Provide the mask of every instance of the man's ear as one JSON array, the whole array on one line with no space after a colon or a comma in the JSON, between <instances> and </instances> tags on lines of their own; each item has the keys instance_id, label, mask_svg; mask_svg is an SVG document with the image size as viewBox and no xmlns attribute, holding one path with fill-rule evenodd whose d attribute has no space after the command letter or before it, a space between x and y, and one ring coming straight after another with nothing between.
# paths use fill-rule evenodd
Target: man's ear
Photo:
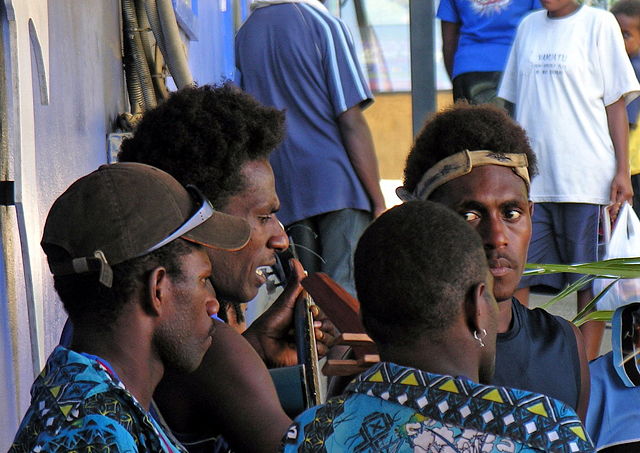
<instances>
[{"instance_id":1,"label":"man's ear","mask_svg":"<svg viewBox=\"0 0 640 453\"><path fill-rule=\"evenodd\" d=\"M486 293L489 289L484 281L476 284L468 291L464 306L465 314L465 318L470 332L480 331L484 328L486 328L486 318L489 308L487 305Z\"/></svg>"},{"instance_id":2,"label":"man's ear","mask_svg":"<svg viewBox=\"0 0 640 453\"><path fill-rule=\"evenodd\" d=\"M529 206L529 211L530 217L533 217L534 209L534 202L530 201L528 202Z\"/></svg>"},{"instance_id":3,"label":"man's ear","mask_svg":"<svg viewBox=\"0 0 640 453\"><path fill-rule=\"evenodd\" d=\"M143 300L143 308L149 315L156 316L161 316L164 311L166 311L166 307L169 300L169 286L171 283L166 268L161 266L154 269L149 273L147 281L146 294Z\"/></svg>"}]
</instances>

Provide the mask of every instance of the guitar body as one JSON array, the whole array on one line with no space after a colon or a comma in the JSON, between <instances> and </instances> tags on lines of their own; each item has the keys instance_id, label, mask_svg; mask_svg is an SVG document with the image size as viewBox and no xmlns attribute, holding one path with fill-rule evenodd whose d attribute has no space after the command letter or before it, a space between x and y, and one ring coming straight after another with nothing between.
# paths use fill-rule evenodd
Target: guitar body
<instances>
[{"instance_id":1,"label":"guitar body","mask_svg":"<svg viewBox=\"0 0 640 453\"><path fill-rule=\"evenodd\" d=\"M367 369L380 360L375 344L366 333L359 316L360 303L356 299L325 273L315 273L302 280L302 285L313 298L315 302L332 321L337 328L342 334L335 344L350 346L352 350L350 356L336 360L327 360L322 370L326 376L353 376Z\"/></svg>"}]
</instances>

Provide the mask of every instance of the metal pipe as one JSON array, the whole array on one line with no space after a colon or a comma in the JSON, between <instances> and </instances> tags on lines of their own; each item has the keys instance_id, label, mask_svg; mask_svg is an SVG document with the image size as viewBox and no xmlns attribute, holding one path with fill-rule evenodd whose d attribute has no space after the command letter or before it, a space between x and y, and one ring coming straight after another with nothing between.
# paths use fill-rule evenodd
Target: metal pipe
<instances>
[{"instance_id":1,"label":"metal pipe","mask_svg":"<svg viewBox=\"0 0 640 453\"><path fill-rule=\"evenodd\" d=\"M145 10L147 14L147 18L152 30L158 46L163 55L166 56L166 50L165 41L160 20L158 13L157 6L155 0L143 0Z\"/></svg>"},{"instance_id":2,"label":"metal pipe","mask_svg":"<svg viewBox=\"0 0 640 453\"><path fill-rule=\"evenodd\" d=\"M135 66L133 59L133 52L134 54L132 32L130 31L132 27L131 22L130 0L122 0L123 30L124 67L125 71L127 92L128 92L131 112L135 115L144 112L144 98L141 85ZM129 6L129 10L127 12L127 6Z\"/></svg>"},{"instance_id":3,"label":"metal pipe","mask_svg":"<svg viewBox=\"0 0 640 453\"><path fill-rule=\"evenodd\" d=\"M157 99L166 99L168 96L163 70L164 60L160 52L155 51L158 45L155 50L149 36L152 31L146 10L144 0L134 0L138 25L140 29L140 37L146 61L150 71L152 83L155 90L155 95Z\"/></svg>"},{"instance_id":4,"label":"metal pipe","mask_svg":"<svg viewBox=\"0 0 640 453\"><path fill-rule=\"evenodd\" d=\"M434 45L434 21L435 13L434 0L410 0L410 47L411 59L412 111L413 129L414 137L421 129L427 114L436 110L436 103Z\"/></svg>"},{"instance_id":5,"label":"metal pipe","mask_svg":"<svg viewBox=\"0 0 640 453\"><path fill-rule=\"evenodd\" d=\"M180 88L194 84L184 48L181 40L178 26L171 0L155 0L162 29L162 33L165 39L166 50L165 59L177 87Z\"/></svg>"}]
</instances>

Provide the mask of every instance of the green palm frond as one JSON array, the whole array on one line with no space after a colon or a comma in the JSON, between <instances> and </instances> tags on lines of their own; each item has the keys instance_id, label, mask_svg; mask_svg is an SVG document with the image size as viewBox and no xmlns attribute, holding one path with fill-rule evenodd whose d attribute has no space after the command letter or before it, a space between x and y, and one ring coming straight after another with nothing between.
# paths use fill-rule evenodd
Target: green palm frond
<instances>
[{"instance_id":1,"label":"green palm frond","mask_svg":"<svg viewBox=\"0 0 640 453\"><path fill-rule=\"evenodd\" d=\"M582 320L589 315L591 311L596 305L599 300L606 295L609 290L620 278L616 278L609 284L598 294L576 315L572 321L577 325L579 325L589 320L588 319L583 321ZM600 311L596 311L592 313L600 313ZM607 321L611 319L609 316L609 319L606 319ZM613 314L613 312L610 313Z\"/></svg>"},{"instance_id":2,"label":"green palm frond","mask_svg":"<svg viewBox=\"0 0 640 453\"><path fill-rule=\"evenodd\" d=\"M585 323L589 321L610 321L613 317L615 311L601 310L599 311L595 311L587 314L578 319L571 320L578 327Z\"/></svg>"},{"instance_id":3,"label":"green palm frond","mask_svg":"<svg viewBox=\"0 0 640 453\"><path fill-rule=\"evenodd\" d=\"M571 322L579 326L590 320L605 321L611 320L614 312L605 310L591 312L598 302L619 279L640 278L640 256L631 258L620 258L587 263L570 265L554 264L536 264L530 263L526 265L526 269L523 275L534 275L566 272L584 274L579 280L568 286L548 302L541 307L546 309L582 288L596 279L601 278L614 279L611 283L592 299L576 316Z\"/></svg>"},{"instance_id":4,"label":"green palm frond","mask_svg":"<svg viewBox=\"0 0 640 453\"><path fill-rule=\"evenodd\" d=\"M558 264L527 264L524 275L531 275L555 273L560 273L564 272L595 275L598 278L636 278L640 277L640 257L632 258L620 258L581 264L566 265Z\"/></svg>"},{"instance_id":5,"label":"green palm frond","mask_svg":"<svg viewBox=\"0 0 640 453\"><path fill-rule=\"evenodd\" d=\"M551 299L540 307L546 310L559 301L580 290L586 285L590 283L597 278L593 275L584 275L580 279L564 288L564 289Z\"/></svg>"}]
</instances>

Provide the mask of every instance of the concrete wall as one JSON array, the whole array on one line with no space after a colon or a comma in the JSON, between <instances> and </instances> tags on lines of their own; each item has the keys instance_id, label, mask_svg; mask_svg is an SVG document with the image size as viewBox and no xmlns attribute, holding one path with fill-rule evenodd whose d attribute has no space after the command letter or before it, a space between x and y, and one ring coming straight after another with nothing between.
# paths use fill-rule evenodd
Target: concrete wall
<instances>
[{"instance_id":1,"label":"concrete wall","mask_svg":"<svg viewBox=\"0 0 640 453\"><path fill-rule=\"evenodd\" d=\"M3 262L6 271L0 284L3 310L0 315L3 348L0 364L0 392L7 396L0 401L0 449L7 449L29 401L29 390L36 370L57 343L65 317L52 287L51 279L39 246L42 226L51 203L72 181L106 161L106 138L117 115L126 109L121 65L119 0L27 0L5 0L2 26L7 126L3 130L4 158L7 168L5 177L16 180L16 207L1 207ZM34 331L37 348L32 347L29 332L34 320L37 327ZM30 324L28 308L29 300L36 304Z\"/></svg>"},{"instance_id":2,"label":"concrete wall","mask_svg":"<svg viewBox=\"0 0 640 453\"><path fill-rule=\"evenodd\" d=\"M0 370L0 451L7 451L29 402L29 390L34 377L57 342L66 316L54 292L50 275L39 246L42 228L48 209L57 196L74 180L107 161L106 136L114 130L116 117L127 109L121 54L120 0L0 0L1 44L3 55L0 61L0 116L2 136L0 143L0 180L16 180L16 206L0 207ZM198 83L217 81L229 72L229 46L224 46L218 34L225 18L220 1L201 2L198 20L199 41L188 43L191 65ZM34 348L30 339L30 324L36 334ZM31 324L28 308L30 301L34 307ZM226 36L234 37L232 29L227 29Z\"/></svg>"}]
</instances>

